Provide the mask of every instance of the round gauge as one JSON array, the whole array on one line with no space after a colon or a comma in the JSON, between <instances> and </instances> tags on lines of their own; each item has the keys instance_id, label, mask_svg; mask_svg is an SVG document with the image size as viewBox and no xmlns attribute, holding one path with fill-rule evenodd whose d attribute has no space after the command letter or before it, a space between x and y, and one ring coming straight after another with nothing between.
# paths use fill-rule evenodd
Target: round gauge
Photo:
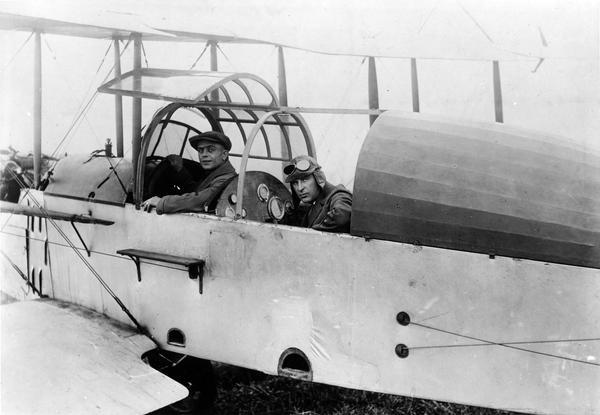
<instances>
[{"instance_id":1,"label":"round gauge","mask_svg":"<svg viewBox=\"0 0 600 415\"><path fill-rule=\"evenodd\" d=\"M228 199L231 204L236 204L237 202L237 195L233 193L229 195Z\"/></svg>"},{"instance_id":2,"label":"round gauge","mask_svg":"<svg viewBox=\"0 0 600 415\"><path fill-rule=\"evenodd\" d=\"M288 214L292 212L293 208L293 204L290 200L286 200L284 203L285 213Z\"/></svg>"},{"instance_id":3,"label":"round gauge","mask_svg":"<svg viewBox=\"0 0 600 415\"><path fill-rule=\"evenodd\" d=\"M264 202L268 200L270 193L269 188L263 183L262 183L258 186L257 191L257 193L260 200Z\"/></svg>"},{"instance_id":4,"label":"round gauge","mask_svg":"<svg viewBox=\"0 0 600 415\"><path fill-rule=\"evenodd\" d=\"M274 219L278 221L282 219L284 217L285 213L285 209L282 201L277 197L273 197L269 200L268 205L268 212L270 216Z\"/></svg>"},{"instance_id":5,"label":"round gauge","mask_svg":"<svg viewBox=\"0 0 600 415\"><path fill-rule=\"evenodd\" d=\"M235 216L235 211L231 207L227 207L225 210L225 216L229 218L234 218Z\"/></svg>"},{"instance_id":6,"label":"round gauge","mask_svg":"<svg viewBox=\"0 0 600 415\"><path fill-rule=\"evenodd\" d=\"M247 212L245 208L243 208L242 211L242 218L245 218L247 216Z\"/></svg>"}]
</instances>

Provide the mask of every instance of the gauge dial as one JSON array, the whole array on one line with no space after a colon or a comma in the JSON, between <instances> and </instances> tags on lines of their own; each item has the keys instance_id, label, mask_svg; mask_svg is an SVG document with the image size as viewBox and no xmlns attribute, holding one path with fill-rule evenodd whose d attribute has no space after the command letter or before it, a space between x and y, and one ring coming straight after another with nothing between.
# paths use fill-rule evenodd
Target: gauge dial
<instances>
[{"instance_id":1,"label":"gauge dial","mask_svg":"<svg viewBox=\"0 0 600 415\"><path fill-rule=\"evenodd\" d=\"M235 212L233 208L229 207L228 206L225 210L225 216L229 218L235 218Z\"/></svg>"},{"instance_id":2,"label":"gauge dial","mask_svg":"<svg viewBox=\"0 0 600 415\"><path fill-rule=\"evenodd\" d=\"M257 192L258 196L261 201L265 202L268 200L270 193L269 188L263 183L261 183L257 188Z\"/></svg>"},{"instance_id":3,"label":"gauge dial","mask_svg":"<svg viewBox=\"0 0 600 415\"><path fill-rule=\"evenodd\" d=\"M284 217L285 213L285 209L282 201L277 197L273 197L269 200L268 205L268 212L270 216L274 219L278 221L282 219Z\"/></svg>"}]
</instances>

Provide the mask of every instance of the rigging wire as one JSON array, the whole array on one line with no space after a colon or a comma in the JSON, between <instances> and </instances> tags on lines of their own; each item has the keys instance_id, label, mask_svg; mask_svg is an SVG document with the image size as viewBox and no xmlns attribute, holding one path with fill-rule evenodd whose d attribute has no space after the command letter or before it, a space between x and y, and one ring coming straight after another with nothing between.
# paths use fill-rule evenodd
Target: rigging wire
<instances>
[{"instance_id":1,"label":"rigging wire","mask_svg":"<svg viewBox=\"0 0 600 415\"><path fill-rule=\"evenodd\" d=\"M481 32L489 41L490 43L494 44L493 40L488 34L482 26L467 9L459 0L455 0L459 6L463 11L471 20L477 27Z\"/></svg>"},{"instance_id":2,"label":"rigging wire","mask_svg":"<svg viewBox=\"0 0 600 415\"><path fill-rule=\"evenodd\" d=\"M9 263L19 275L25 282L28 287L28 291L25 293L28 294L31 289L33 290L34 294L38 295L42 298L42 294L29 279L25 274L10 258L4 251L5 250L0 249L0 253Z\"/></svg>"},{"instance_id":3,"label":"rigging wire","mask_svg":"<svg viewBox=\"0 0 600 415\"><path fill-rule=\"evenodd\" d=\"M130 259L124 256L96 250L90 249L89 253L92 253L109 257L115 258L126 261L130 261ZM180 271L183 269L173 266L172 266L155 262L151 262L140 259L140 264L146 264L151 265L162 268L175 270ZM2 234L23 238L25 237L22 235L6 231L0 231L0 234ZM63 247L70 248L69 245L58 242L48 241L48 244ZM34 241L41 242L45 242L43 239L30 236L29 239ZM74 248L80 251L85 251L85 249L76 247Z\"/></svg>"},{"instance_id":4,"label":"rigging wire","mask_svg":"<svg viewBox=\"0 0 600 415\"><path fill-rule=\"evenodd\" d=\"M47 36L43 36L44 44L45 42L46 47L48 50L52 55L53 60L56 60L56 55L54 51L51 47L47 39Z\"/></svg>"},{"instance_id":5,"label":"rigging wire","mask_svg":"<svg viewBox=\"0 0 600 415\"><path fill-rule=\"evenodd\" d=\"M229 63L234 70L234 72L237 72L237 68L236 67L233 63L228 57L223 50L219 44L220 43L216 43L216 46L217 48Z\"/></svg>"},{"instance_id":6,"label":"rigging wire","mask_svg":"<svg viewBox=\"0 0 600 415\"><path fill-rule=\"evenodd\" d=\"M142 53L143 55L146 67L147 69L149 66L145 49L143 40L140 42L141 44Z\"/></svg>"},{"instance_id":7,"label":"rigging wire","mask_svg":"<svg viewBox=\"0 0 600 415\"><path fill-rule=\"evenodd\" d=\"M446 330L414 322L410 322L409 324L421 327L427 329L440 332L467 339L482 342L481 346L499 346L524 352L571 361L578 363L586 364L596 366L600 366L600 363L596 363L564 356L557 355L550 353L542 352L515 346L515 344L523 344L544 343L559 342L560 341L554 341L542 340L538 341L516 342L495 342ZM560 342L576 341L600 341L600 338L595 338L591 339L561 340ZM419 346L417 347L412 347L409 349L441 348L440 346ZM473 345L450 345L456 347L470 347Z\"/></svg>"},{"instance_id":8,"label":"rigging wire","mask_svg":"<svg viewBox=\"0 0 600 415\"><path fill-rule=\"evenodd\" d=\"M418 34L420 34L425 26L427 24L433 13L437 8L439 4L440 0L438 0L432 8L424 20L419 29L417 33Z\"/></svg>"},{"instance_id":9,"label":"rigging wire","mask_svg":"<svg viewBox=\"0 0 600 415\"><path fill-rule=\"evenodd\" d=\"M189 70L193 70L196 66L208 48L209 46L209 42L207 41L203 49L200 54L193 63L190 67Z\"/></svg>"},{"instance_id":10,"label":"rigging wire","mask_svg":"<svg viewBox=\"0 0 600 415\"><path fill-rule=\"evenodd\" d=\"M29 198L40 210L44 216L45 219L50 222L59 234L66 242L106 291L115 301L121 309L129 318L134 324L140 333L144 334L147 337L159 348L161 348L157 340L150 334L148 330L139 323L119 298L86 258L83 255L77 247L72 242L64 232L58 225L54 219L50 217L45 208L41 206L35 195L31 194ZM15 174L11 172L16 181L21 185L23 184L19 177Z\"/></svg>"},{"instance_id":11,"label":"rigging wire","mask_svg":"<svg viewBox=\"0 0 600 415\"><path fill-rule=\"evenodd\" d=\"M25 46L30 40L33 36L35 32L31 32L27 38L21 45L15 53L8 62L2 69L0 72L0 74L3 74L5 70L9 67L19 54Z\"/></svg>"},{"instance_id":12,"label":"rigging wire","mask_svg":"<svg viewBox=\"0 0 600 415\"><path fill-rule=\"evenodd\" d=\"M83 116L84 116L91 105L95 100L97 98L98 92L96 89L87 102L79 112L58 144L55 149L51 154L52 157L56 156L57 153L78 123ZM111 73L114 68L114 62L113 64L102 82L103 83L107 80ZM130 43L129 39L121 52L120 57L126 51ZM53 169L57 162L56 160L49 170ZM94 82L94 78L90 82L90 86ZM88 90L91 88L88 86ZM101 69L99 67L98 71Z\"/></svg>"}]
</instances>

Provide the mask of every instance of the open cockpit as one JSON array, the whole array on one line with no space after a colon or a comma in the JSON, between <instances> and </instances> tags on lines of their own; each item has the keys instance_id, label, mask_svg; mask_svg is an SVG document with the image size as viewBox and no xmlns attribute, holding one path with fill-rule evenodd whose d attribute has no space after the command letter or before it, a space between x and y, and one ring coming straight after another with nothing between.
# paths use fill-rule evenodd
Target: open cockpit
<instances>
[{"instance_id":1,"label":"open cockpit","mask_svg":"<svg viewBox=\"0 0 600 415\"><path fill-rule=\"evenodd\" d=\"M172 154L181 157L185 169L197 180L201 180L206 173L200 165L196 151L189 143L189 138L207 131L215 131L225 133L231 140L230 160L238 174L222 190L220 195L206 208L206 212L222 216L276 223L285 223L287 214L294 208L294 202L289 187L282 182L282 166L296 156L305 154L315 157L315 147L309 129L301 115L280 110L276 94L265 81L255 75L209 72L201 72L155 69L143 69L127 73L98 88L102 92L137 98L149 98L170 102L157 111L144 130L138 154L133 158L134 180L132 191L127 200L134 203L139 208L142 202L150 197L177 194L189 191L171 180L165 159Z\"/></svg>"}]
</instances>

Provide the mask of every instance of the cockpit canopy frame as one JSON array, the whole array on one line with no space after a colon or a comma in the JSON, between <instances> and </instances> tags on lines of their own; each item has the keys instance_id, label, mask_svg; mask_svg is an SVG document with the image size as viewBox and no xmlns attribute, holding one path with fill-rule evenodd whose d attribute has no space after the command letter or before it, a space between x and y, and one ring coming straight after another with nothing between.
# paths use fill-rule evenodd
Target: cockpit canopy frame
<instances>
[{"instance_id":1,"label":"cockpit canopy frame","mask_svg":"<svg viewBox=\"0 0 600 415\"><path fill-rule=\"evenodd\" d=\"M274 90L267 82L258 76L246 73L230 73L199 71L189 71L145 68L129 72L108 82L100 87L99 91L117 95L160 100L172 102L156 112L144 132L138 157L134 195L136 207L141 205L143 197L146 157L152 155L162 137L161 127L171 122L173 116L179 109L190 109L201 115L209 124L212 130L226 133L235 144L229 156L241 158L237 194L236 218L242 218L243 191L246 169L250 159L279 162L286 162L300 154L307 154L316 158L316 148L308 125L300 114L281 110ZM187 141L198 130L189 125L180 152L180 156ZM262 143L257 155L257 140Z\"/></svg>"}]
</instances>

